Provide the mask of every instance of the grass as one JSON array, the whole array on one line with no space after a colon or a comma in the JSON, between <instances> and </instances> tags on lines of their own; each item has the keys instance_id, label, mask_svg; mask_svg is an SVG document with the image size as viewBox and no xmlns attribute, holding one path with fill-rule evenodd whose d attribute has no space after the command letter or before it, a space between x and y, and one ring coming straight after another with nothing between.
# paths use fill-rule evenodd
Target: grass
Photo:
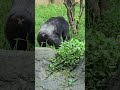
<instances>
[{"instance_id":1,"label":"grass","mask_svg":"<svg viewBox=\"0 0 120 90\"><path fill-rule=\"evenodd\" d=\"M5 21L7 14L10 8L12 3L11 0L0 0L0 49L8 49L9 47L8 43L6 41L4 33Z\"/></svg>"},{"instance_id":2,"label":"grass","mask_svg":"<svg viewBox=\"0 0 120 90\"><path fill-rule=\"evenodd\" d=\"M35 9L35 46L38 47L39 47L38 43L36 37L37 39L38 32L40 28L41 25L50 18L52 17L59 16L63 16L68 22L67 14L66 16L67 11L64 5L60 5L50 4L48 6L40 5L41 6L36 6ZM81 41L85 40L85 14L84 12L81 20L81 27L80 25L81 29L78 35L72 37L79 39ZM75 15L76 13L75 17L79 15L79 5L76 5L75 10Z\"/></svg>"}]
</instances>

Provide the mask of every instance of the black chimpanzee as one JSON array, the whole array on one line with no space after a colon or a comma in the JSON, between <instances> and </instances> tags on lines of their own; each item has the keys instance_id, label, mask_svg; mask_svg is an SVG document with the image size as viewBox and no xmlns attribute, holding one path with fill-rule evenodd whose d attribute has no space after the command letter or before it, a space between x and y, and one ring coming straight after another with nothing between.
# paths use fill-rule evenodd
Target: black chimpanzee
<instances>
[{"instance_id":1,"label":"black chimpanzee","mask_svg":"<svg viewBox=\"0 0 120 90\"><path fill-rule=\"evenodd\" d=\"M51 46L51 45L56 47L57 49L59 47L63 39L63 42L65 40L69 40L70 39L69 32L69 25L67 21L61 16L57 16L59 17L53 17L46 21L41 27L39 31L37 39L40 46L45 47L46 47L46 43Z\"/></svg>"},{"instance_id":2,"label":"black chimpanzee","mask_svg":"<svg viewBox=\"0 0 120 90\"><path fill-rule=\"evenodd\" d=\"M7 21L6 19L5 31L5 35L10 45L11 49L24 50L26 50L27 49L29 45L27 44L31 44L34 48L35 39L34 26L34 0L14 0L13 5L9 13L8 14Z\"/></svg>"}]
</instances>

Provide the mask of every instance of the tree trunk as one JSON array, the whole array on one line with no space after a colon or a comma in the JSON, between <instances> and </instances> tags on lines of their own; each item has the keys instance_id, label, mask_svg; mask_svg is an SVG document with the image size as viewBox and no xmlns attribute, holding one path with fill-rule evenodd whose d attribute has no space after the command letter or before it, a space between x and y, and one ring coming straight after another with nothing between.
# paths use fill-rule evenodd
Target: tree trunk
<instances>
[{"instance_id":1,"label":"tree trunk","mask_svg":"<svg viewBox=\"0 0 120 90\"><path fill-rule=\"evenodd\" d=\"M74 33L75 31L76 33L76 28L74 16L75 14L75 4L76 6L75 0L64 0L64 4L67 9L67 14L69 22L70 25Z\"/></svg>"}]
</instances>

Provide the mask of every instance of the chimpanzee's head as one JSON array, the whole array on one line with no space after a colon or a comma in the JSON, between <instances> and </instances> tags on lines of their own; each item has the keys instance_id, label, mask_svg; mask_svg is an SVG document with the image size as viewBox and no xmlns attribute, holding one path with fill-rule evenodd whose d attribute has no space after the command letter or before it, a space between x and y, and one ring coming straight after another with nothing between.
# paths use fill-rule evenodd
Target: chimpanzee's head
<instances>
[{"instance_id":1,"label":"chimpanzee's head","mask_svg":"<svg viewBox=\"0 0 120 90\"><path fill-rule=\"evenodd\" d=\"M48 35L48 34L44 32L43 34L43 32L39 32L38 35L37 39L40 46L45 47L46 47L46 43L47 44L51 46L55 46L55 48L58 48L59 47L61 43L61 39L56 35L54 34Z\"/></svg>"},{"instance_id":2,"label":"chimpanzee's head","mask_svg":"<svg viewBox=\"0 0 120 90\"><path fill-rule=\"evenodd\" d=\"M57 34L53 34L49 36L48 35L48 39L47 43L51 45L53 45L57 48L60 47L61 42L61 38L56 35Z\"/></svg>"}]
</instances>

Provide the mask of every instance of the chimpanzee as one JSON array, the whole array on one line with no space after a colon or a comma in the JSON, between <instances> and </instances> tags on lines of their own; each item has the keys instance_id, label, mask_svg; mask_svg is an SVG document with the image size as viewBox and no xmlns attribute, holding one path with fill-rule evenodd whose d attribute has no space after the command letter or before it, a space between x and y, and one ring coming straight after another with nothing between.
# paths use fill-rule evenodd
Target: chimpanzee
<instances>
[{"instance_id":1,"label":"chimpanzee","mask_svg":"<svg viewBox=\"0 0 120 90\"><path fill-rule=\"evenodd\" d=\"M59 16L57 17L53 17L46 21L41 27L38 34L37 39L38 42L40 46L45 47L46 47L46 43L51 46L55 46L56 49L60 46L61 42L66 40L66 41L70 39L69 30L69 26L68 22L63 18L65 17Z\"/></svg>"},{"instance_id":2,"label":"chimpanzee","mask_svg":"<svg viewBox=\"0 0 120 90\"><path fill-rule=\"evenodd\" d=\"M26 50L30 44L31 45L34 47L35 39L34 34L35 36L34 29L34 0L14 0L13 5L9 13L8 14L5 27L5 35L10 45L11 49L24 50Z\"/></svg>"}]
</instances>

